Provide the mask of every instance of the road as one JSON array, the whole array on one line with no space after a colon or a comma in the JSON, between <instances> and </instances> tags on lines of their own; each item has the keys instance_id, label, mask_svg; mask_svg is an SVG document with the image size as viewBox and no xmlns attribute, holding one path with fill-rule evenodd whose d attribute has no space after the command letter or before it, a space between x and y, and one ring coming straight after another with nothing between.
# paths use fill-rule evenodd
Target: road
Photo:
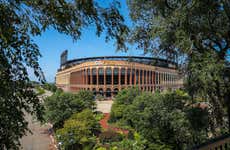
<instances>
[{"instance_id":1,"label":"road","mask_svg":"<svg viewBox=\"0 0 230 150\"><path fill-rule=\"evenodd\" d=\"M21 149L24 150L53 150L55 149L53 145L52 146L52 142L48 132L48 129L51 127L47 124L43 124L45 125L40 124L40 122L36 121L31 115L27 114L26 114L25 118L28 122L28 128L32 131L32 135L30 132L27 132L27 135L22 137L21 142ZM46 91L46 93L42 96L43 98L51 95L53 93ZM42 99L40 96L40 100L42 101Z\"/></svg>"},{"instance_id":2,"label":"road","mask_svg":"<svg viewBox=\"0 0 230 150\"><path fill-rule=\"evenodd\" d=\"M37 121L34 120L32 116L27 114L25 118L27 119L29 123L28 126L29 128L32 132L32 134L28 132L27 131L27 135L22 138L21 141L22 148L20 149L27 150L50 150L52 149L52 145L51 140L48 133L49 126L47 125L42 125Z\"/></svg>"}]
</instances>

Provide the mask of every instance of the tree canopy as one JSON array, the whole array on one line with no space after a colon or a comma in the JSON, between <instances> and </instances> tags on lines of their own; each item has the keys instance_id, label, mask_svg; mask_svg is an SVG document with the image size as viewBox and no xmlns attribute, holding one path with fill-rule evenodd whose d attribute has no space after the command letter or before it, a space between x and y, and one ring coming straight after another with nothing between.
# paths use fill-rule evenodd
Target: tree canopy
<instances>
[{"instance_id":1,"label":"tree canopy","mask_svg":"<svg viewBox=\"0 0 230 150\"><path fill-rule=\"evenodd\" d=\"M224 74L229 68L230 59L229 55L230 51L230 0L219 0L215 1L205 0L188 0L174 0L154 1L148 0L144 3L139 0L128 0L128 5L130 9L130 14L131 18L134 23L134 27L131 31L130 40L131 43L136 43L138 47L142 49L147 53L158 54L162 57L181 63L185 63L185 75L187 89L192 97L201 96L213 106L215 119L218 120L217 123L222 129L224 124L223 117L224 116L223 107L227 107L229 112L230 107L229 102L230 100L228 94L230 88L229 81L225 79L228 75Z\"/></svg>"},{"instance_id":2,"label":"tree canopy","mask_svg":"<svg viewBox=\"0 0 230 150\"><path fill-rule=\"evenodd\" d=\"M128 0L128 5L130 9L130 14L131 18L134 22L134 26L131 40L138 43L138 46L146 51L154 51L167 52L164 54L170 54L176 51L182 52L188 54L197 53L201 53L207 51L211 51L215 52L218 56L220 60L227 60L229 50L230 36L229 32L230 28L230 2L227 0L212 1L206 0L201 1L197 0L193 0L189 1L185 0L178 1L176 0L154 1L148 0L144 3L139 0ZM156 39L159 39L159 45L154 44Z\"/></svg>"},{"instance_id":3,"label":"tree canopy","mask_svg":"<svg viewBox=\"0 0 230 150\"><path fill-rule=\"evenodd\" d=\"M29 1L21 0L2 0L0 3L0 71L0 82L1 80L0 91L0 149L17 149L19 144L19 138L22 137L27 129L27 122L24 118L24 113L37 114L38 119L42 119L43 108L32 89L27 72L27 68L32 68L40 81L44 81L44 76L40 67L39 68L38 60L41 55L38 47L32 39L33 36L41 35L45 31L51 27L61 33L69 35L75 40L80 39L83 29L92 26L96 28L96 33L99 37L104 32L106 41L114 38L118 49L124 48L124 34L129 30L124 23L124 19L119 12L119 3L115 2L106 7L102 7L97 1L89 0L56 0L58 1L48 0L44 1L38 0Z\"/></svg>"},{"instance_id":4,"label":"tree canopy","mask_svg":"<svg viewBox=\"0 0 230 150\"><path fill-rule=\"evenodd\" d=\"M100 132L100 125L95 118L94 114L93 114L92 110L88 109L85 109L81 112L73 114L70 118L65 121L64 126L63 128L57 130L56 135L58 142L62 143L61 144L61 148L70 150L81 149L92 149L96 143L96 134L97 136Z\"/></svg>"},{"instance_id":5,"label":"tree canopy","mask_svg":"<svg viewBox=\"0 0 230 150\"><path fill-rule=\"evenodd\" d=\"M51 122L54 126L55 129L61 128L63 125L65 120L66 120L73 114L81 111L87 108L90 109L94 108L95 102L92 92L88 91L81 91L75 94L60 92L58 91L51 96L46 98L44 102L45 110L45 117L47 122Z\"/></svg>"},{"instance_id":6,"label":"tree canopy","mask_svg":"<svg viewBox=\"0 0 230 150\"><path fill-rule=\"evenodd\" d=\"M207 139L207 133L211 131L209 122L211 121L210 115L208 107L202 108L196 105L192 101L188 94L182 91L177 90L173 92L155 93L154 96L152 93L144 92L137 94L129 104L119 103L121 96L117 97L112 107L111 123L115 123L123 127L127 126L132 129L138 132L147 142L143 143L147 149L188 149L195 145L200 143ZM130 93L134 90L132 89L125 89L126 92L122 92L118 95ZM120 107L124 108L122 114L116 117L117 111L120 112ZM199 114L199 117L196 115Z\"/></svg>"}]
</instances>

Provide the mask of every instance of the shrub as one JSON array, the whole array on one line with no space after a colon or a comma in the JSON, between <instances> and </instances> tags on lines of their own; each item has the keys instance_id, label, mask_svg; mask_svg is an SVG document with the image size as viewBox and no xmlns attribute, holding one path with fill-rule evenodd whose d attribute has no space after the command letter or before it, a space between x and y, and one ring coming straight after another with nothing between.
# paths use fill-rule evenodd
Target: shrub
<instances>
[{"instance_id":1,"label":"shrub","mask_svg":"<svg viewBox=\"0 0 230 150\"><path fill-rule=\"evenodd\" d=\"M60 92L62 91L57 90L52 96L46 98L44 102L46 102L44 104L46 109L45 112L45 116L46 120L54 124L54 127L55 129L63 127L63 124L65 120L69 119L70 116L75 113L78 112L82 111L82 110L87 108L92 109L94 109L95 103L94 98L92 93L88 91L81 91L75 94Z\"/></svg>"},{"instance_id":2,"label":"shrub","mask_svg":"<svg viewBox=\"0 0 230 150\"><path fill-rule=\"evenodd\" d=\"M99 135L99 139L101 143L105 144L106 143L117 142L122 140L122 135L112 130L108 130L103 132Z\"/></svg>"},{"instance_id":3,"label":"shrub","mask_svg":"<svg viewBox=\"0 0 230 150\"><path fill-rule=\"evenodd\" d=\"M39 86L37 86L35 87L37 94L37 95L41 95L45 94L45 90Z\"/></svg>"},{"instance_id":4,"label":"shrub","mask_svg":"<svg viewBox=\"0 0 230 150\"><path fill-rule=\"evenodd\" d=\"M88 109L84 109L82 112L73 114L69 119L65 121L64 126L63 128L57 130L56 135L58 142L60 142L62 143L61 148L64 149L92 149L96 144L96 137L100 132L100 125L96 119L95 120L95 116L92 111L93 110Z\"/></svg>"}]
</instances>

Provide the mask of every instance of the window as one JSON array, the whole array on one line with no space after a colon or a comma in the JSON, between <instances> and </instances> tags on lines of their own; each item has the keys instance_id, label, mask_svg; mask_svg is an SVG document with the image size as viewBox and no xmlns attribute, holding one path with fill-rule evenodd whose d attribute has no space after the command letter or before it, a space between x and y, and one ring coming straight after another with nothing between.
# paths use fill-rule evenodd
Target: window
<instances>
[{"instance_id":1,"label":"window","mask_svg":"<svg viewBox=\"0 0 230 150\"><path fill-rule=\"evenodd\" d=\"M87 84L91 84L90 81L90 69L87 69Z\"/></svg>"},{"instance_id":2,"label":"window","mask_svg":"<svg viewBox=\"0 0 230 150\"><path fill-rule=\"evenodd\" d=\"M143 84L143 79L142 81L143 75L143 70L140 70L140 84Z\"/></svg>"},{"instance_id":3,"label":"window","mask_svg":"<svg viewBox=\"0 0 230 150\"><path fill-rule=\"evenodd\" d=\"M146 84L146 71L144 69L144 84Z\"/></svg>"},{"instance_id":4,"label":"window","mask_svg":"<svg viewBox=\"0 0 230 150\"><path fill-rule=\"evenodd\" d=\"M111 97L111 90L112 89L108 88L106 90L106 97Z\"/></svg>"},{"instance_id":5,"label":"window","mask_svg":"<svg viewBox=\"0 0 230 150\"><path fill-rule=\"evenodd\" d=\"M125 83L125 71L126 69L125 68L121 68L121 80L120 78L121 82L121 85L124 85Z\"/></svg>"},{"instance_id":6,"label":"window","mask_svg":"<svg viewBox=\"0 0 230 150\"><path fill-rule=\"evenodd\" d=\"M99 78L99 85L103 85L104 83L104 69L103 68L99 68L98 74L99 76L98 80Z\"/></svg>"},{"instance_id":7,"label":"window","mask_svg":"<svg viewBox=\"0 0 230 150\"><path fill-rule=\"evenodd\" d=\"M112 82L112 69L111 68L107 68L106 71L106 84L111 84Z\"/></svg>"},{"instance_id":8,"label":"window","mask_svg":"<svg viewBox=\"0 0 230 150\"><path fill-rule=\"evenodd\" d=\"M134 85L135 81L135 71L136 70L132 69L132 85Z\"/></svg>"},{"instance_id":9,"label":"window","mask_svg":"<svg viewBox=\"0 0 230 150\"><path fill-rule=\"evenodd\" d=\"M113 84L116 85L119 83L119 68L114 68L113 74L114 82Z\"/></svg>"},{"instance_id":10,"label":"window","mask_svg":"<svg viewBox=\"0 0 230 150\"><path fill-rule=\"evenodd\" d=\"M138 84L139 78L139 70L136 70L136 84Z\"/></svg>"},{"instance_id":11,"label":"window","mask_svg":"<svg viewBox=\"0 0 230 150\"><path fill-rule=\"evenodd\" d=\"M131 73L131 69L128 69L127 72L127 84L130 84L130 79Z\"/></svg>"},{"instance_id":12,"label":"window","mask_svg":"<svg viewBox=\"0 0 230 150\"><path fill-rule=\"evenodd\" d=\"M96 68L93 68L92 71L92 78L93 82L92 80L93 83L91 84L96 85L97 83L97 73Z\"/></svg>"},{"instance_id":13,"label":"window","mask_svg":"<svg viewBox=\"0 0 230 150\"><path fill-rule=\"evenodd\" d=\"M157 72L155 72L155 83L158 84L159 80L159 73Z\"/></svg>"}]
</instances>

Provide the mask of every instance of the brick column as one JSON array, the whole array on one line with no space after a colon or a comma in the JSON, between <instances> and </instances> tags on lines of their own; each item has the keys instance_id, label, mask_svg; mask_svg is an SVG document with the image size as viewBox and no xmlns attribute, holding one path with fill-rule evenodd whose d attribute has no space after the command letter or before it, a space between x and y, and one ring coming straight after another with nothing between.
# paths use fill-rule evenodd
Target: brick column
<instances>
[{"instance_id":1,"label":"brick column","mask_svg":"<svg viewBox=\"0 0 230 150\"><path fill-rule=\"evenodd\" d=\"M163 80L162 82L163 73L161 72L159 72L159 85L162 84Z\"/></svg>"},{"instance_id":2,"label":"brick column","mask_svg":"<svg viewBox=\"0 0 230 150\"><path fill-rule=\"evenodd\" d=\"M88 84L88 68L86 68L85 76L86 78L86 85L89 85ZM87 86L87 87L88 87L89 86Z\"/></svg>"},{"instance_id":3,"label":"brick column","mask_svg":"<svg viewBox=\"0 0 230 150\"><path fill-rule=\"evenodd\" d=\"M106 67L104 67L103 71L104 69L104 88L103 89L104 97L106 97Z\"/></svg>"},{"instance_id":4,"label":"brick column","mask_svg":"<svg viewBox=\"0 0 230 150\"><path fill-rule=\"evenodd\" d=\"M104 69L104 89L106 85L106 67L104 67L103 71Z\"/></svg>"},{"instance_id":5,"label":"brick column","mask_svg":"<svg viewBox=\"0 0 230 150\"><path fill-rule=\"evenodd\" d=\"M149 80L149 71L147 69L146 74L146 82L148 88Z\"/></svg>"},{"instance_id":6,"label":"brick column","mask_svg":"<svg viewBox=\"0 0 230 150\"><path fill-rule=\"evenodd\" d=\"M142 70L142 85L144 85L144 71L146 70Z\"/></svg>"},{"instance_id":7,"label":"brick column","mask_svg":"<svg viewBox=\"0 0 230 150\"><path fill-rule=\"evenodd\" d=\"M139 68L138 79L138 84L139 90L141 86L140 83L140 72L141 70Z\"/></svg>"},{"instance_id":8,"label":"brick column","mask_svg":"<svg viewBox=\"0 0 230 150\"><path fill-rule=\"evenodd\" d=\"M149 71L149 86L151 86L151 77L152 79L151 75L151 71Z\"/></svg>"},{"instance_id":9,"label":"brick column","mask_svg":"<svg viewBox=\"0 0 230 150\"><path fill-rule=\"evenodd\" d=\"M96 82L98 88L99 82L99 75L98 71L99 73L99 68L96 68L96 76L97 84Z\"/></svg>"},{"instance_id":10,"label":"brick column","mask_svg":"<svg viewBox=\"0 0 230 150\"><path fill-rule=\"evenodd\" d=\"M165 71L165 87L166 87L168 83L167 79L168 81L167 73Z\"/></svg>"},{"instance_id":11,"label":"brick column","mask_svg":"<svg viewBox=\"0 0 230 150\"><path fill-rule=\"evenodd\" d=\"M85 69L81 70L82 82L83 86L85 82L84 79L85 81L84 74L84 70Z\"/></svg>"},{"instance_id":12,"label":"brick column","mask_svg":"<svg viewBox=\"0 0 230 150\"><path fill-rule=\"evenodd\" d=\"M129 85L132 85L132 68L131 68L129 73L130 77L129 81Z\"/></svg>"},{"instance_id":13,"label":"brick column","mask_svg":"<svg viewBox=\"0 0 230 150\"><path fill-rule=\"evenodd\" d=\"M127 66L125 69L125 86L127 86Z\"/></svg>"},{"instance_id":14,"label":"brick column","mask_svg":"<svg viewBox=\"0 0 230 150\"><path fill-rule=\"evenodd\" d=\"M155 71L152 71L152 82L153 92L154 94L155 88L155 80L154 82Z\"/></svg>"},{"instance_id":15,"label":"brick column","mask_svg":"<svg viewBox=\"0 0 230 150\"><path fill-rule=\"evenodd\" d=\"M114 82L114 68L112 66L111 71L111 76L112 80L111 78L111 84L113 88Z\"/></svg>"},{"instance_id":16,"label":"brick column","mask_svg":"<svg viewBox=\"0 0 230 150\"><path fill-rule=\"evenodd\" d=\"M111 67L111 97L113 100L114 96L113 90L114 88L114 67Z\"/></svg>"},{"instance_id":17,"label":"brick column","mask_svg":"<svg viewBox=\"0 0 230 150\"><path fill-rule=\"evenodd\" d=\"M134 82L133 85L136 85L136 69L133 69L132 73L134 73L133 77L134 79L133 78Z\"/></svg>"},{"instance_id":18,"label":"brick column","mask_svg":"<svg viewBox=\"0 0 230 150\"><path fill-rule=\"evenodd\" d=\"M121 68L119 66L118 71L118 82L119 92L121 89Z\"/></svg>"},{"instance_id":19,"label":"brick column","mask_svg":"<svg viewBox=\"0 0 230 150\"><path fill-rule=\"evenodd\" d=\"M93 82L92 81L92 68L90 68L90 84L91 86Z\"/></svg>"}]
</instances>

